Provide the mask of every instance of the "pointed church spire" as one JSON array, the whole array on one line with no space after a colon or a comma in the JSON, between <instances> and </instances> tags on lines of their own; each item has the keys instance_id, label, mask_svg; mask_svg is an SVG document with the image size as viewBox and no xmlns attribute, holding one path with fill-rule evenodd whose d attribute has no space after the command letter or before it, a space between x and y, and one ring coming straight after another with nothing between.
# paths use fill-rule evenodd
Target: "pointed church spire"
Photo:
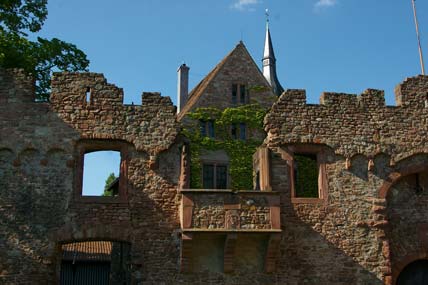
<instances>
[{"instance_id":1,"label":"pointed church spire","mask_svg":"<svg viewBox=\"0 0 428 285\"><path fill-rule=\"evenodd\" d=\"M274 92L277 96L281 95L284 90L278 80L276 72L276 59L274 53L271 37L269 29L269 18L268 9L266 9L266 33L264 50L264 54L262 62L263 62L263 74L266 79L271 86Z\"/></svg>"}]
</instances>

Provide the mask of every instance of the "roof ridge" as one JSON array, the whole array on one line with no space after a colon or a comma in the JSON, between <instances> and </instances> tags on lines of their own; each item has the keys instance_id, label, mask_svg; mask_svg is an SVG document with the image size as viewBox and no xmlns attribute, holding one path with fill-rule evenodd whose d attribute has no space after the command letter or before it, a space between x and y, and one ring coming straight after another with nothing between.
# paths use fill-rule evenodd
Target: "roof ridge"
<instances>
[{"instance_id":1,"label":"roof ridge","mask_svg":"<svg viewBox=\"0 0 428 285\"><path fill-rule=\"evenodd\" d=\"M188 111L204 92L209 84L216 76L227 61L232 55L235 52L240 48L244 48L246 52L246 48L242 41L240 41L213 69L192 89L188 96L188 100L181 110L177 116L177 120L181 120ZM249 54L248 52L247 50L247 54Z\"/></svg>"}]
</instances>

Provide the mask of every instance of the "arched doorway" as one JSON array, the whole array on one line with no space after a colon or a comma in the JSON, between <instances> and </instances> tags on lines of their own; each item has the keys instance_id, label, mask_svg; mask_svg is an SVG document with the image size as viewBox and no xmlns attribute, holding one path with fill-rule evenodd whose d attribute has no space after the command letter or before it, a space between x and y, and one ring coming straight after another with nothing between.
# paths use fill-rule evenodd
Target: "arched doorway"
<instances>
[{"instance_id":1,"label":"arched doorway","mask_svg":"<svg viewBox=\"0 0 428 285\"><path fill-rule=\"evenodd\" d=\"M82 241L63 244L61 246L62 256L60 278L60 285L97 285L120 284L130 284L129 257L130 259L130 244L125 242L109 241Z\"/></svg>"},{"instance_id":2,"label":"arched doorway","mask_svg":"<svg viewBox=\"0 0 428 285\"><path fill-rule=\"evenodd\" d=\"M428 260L418 260L409 264L402 270L397 279L396 285L424 285L428 284Z\"/></svg>"}]
</instances>

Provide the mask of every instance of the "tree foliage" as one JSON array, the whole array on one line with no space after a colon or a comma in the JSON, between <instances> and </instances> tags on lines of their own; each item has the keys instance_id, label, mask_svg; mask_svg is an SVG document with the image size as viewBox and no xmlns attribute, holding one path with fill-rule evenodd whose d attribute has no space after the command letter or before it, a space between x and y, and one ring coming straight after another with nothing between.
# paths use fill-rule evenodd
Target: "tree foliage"
<instances>
[{"instance_id":1,"label":"tree foliage","mask_svg":"<svg viewBox=\"0 0 428 285\"><path fill-rule=\"evenodd\" d=\"M105 179L104 194L103 192L102 196L112 196L113 194L111 187L110 187L113 181L117 178L114 173L110 173L106 180Z\"/></svg>"},{"instance_id":2,"label":"tree foliage","mask_svg":"<svg viewBox=\"0 0 428 285\"><path fill-rule=\"evenodd\" d=\"M39 100L48 100L50 91L50 78L53 71L83 71L87 69L89 62L84 52L79 49L74 45L56 38L50 39L51 40L38 37L36 41L29 41L27 33L30 32L34 33L40 30L47 16L47 0L2 0L0 4L0 66L7 68L23 68L25 71L34 75L36 82L36 98Z\"/></svg>"}]
</instances>

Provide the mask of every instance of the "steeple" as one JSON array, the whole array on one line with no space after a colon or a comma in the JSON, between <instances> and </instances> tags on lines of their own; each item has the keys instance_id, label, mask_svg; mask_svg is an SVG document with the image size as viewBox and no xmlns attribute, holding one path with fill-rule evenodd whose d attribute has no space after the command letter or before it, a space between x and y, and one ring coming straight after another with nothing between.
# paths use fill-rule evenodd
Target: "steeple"
<instances>
[{"instance_id":1,"label":"steeple","mask_svg":"<svg viewBox=\"0 0 428 285\"><path fill-rule=\"evenodd\" d=\"M269 17L268 11L266 8L266 33L264 50L264 54L262 62L263 62L263 74L266 79L272 88L274 93L278 96L280 96L284 90L278 80L276 72L276 59L274 53L271 37L269 29Z\"/></svg>"}]
</instances>

